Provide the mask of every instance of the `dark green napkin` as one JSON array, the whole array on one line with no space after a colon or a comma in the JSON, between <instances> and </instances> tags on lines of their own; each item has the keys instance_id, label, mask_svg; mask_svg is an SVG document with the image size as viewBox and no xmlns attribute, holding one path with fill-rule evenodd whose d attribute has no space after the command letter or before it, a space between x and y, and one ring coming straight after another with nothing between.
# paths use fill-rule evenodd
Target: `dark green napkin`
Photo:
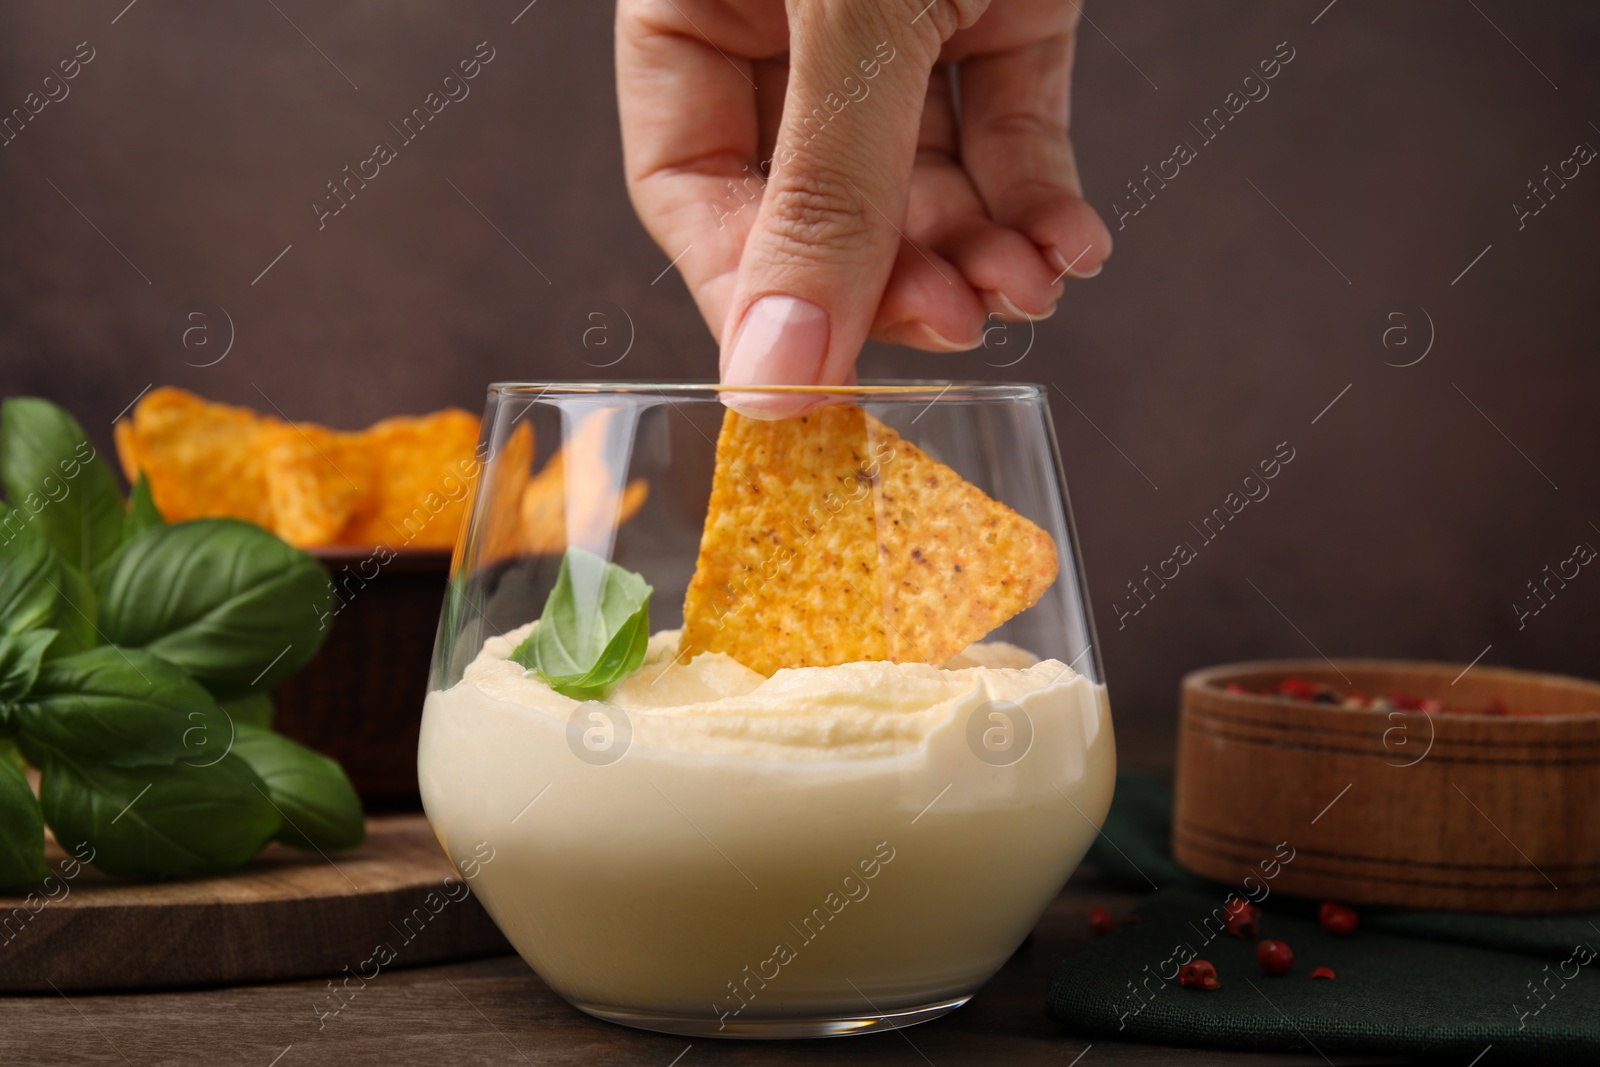
<instances>
[{"instance_id":1,"label":"dark green napkin","mask_svg":"<svg viewBox=\"0 0 1600 1067\"><path fill-rule=\"evenodd\" d=\"M1600 1056L1600 961L1582 968L1569 955L1546 963L1528 955L1366 931L1344 939L1329 934L1313 919L1270 913L1263 916L1262 935L1286 941L1296 954L1292 972L1267 977L1255 961L1255 943L1222 934L1207 941L1203 919L1220 906L1221 896L1173 886L1147 898L1138 906L1139 924L1123 925L1059 967L1046 996L1047 1012L1074 1034L1175 1045L1330 1055L1386 1053L1421 1057L1446 1056L1466 1065L1492 1044L1496 1056L1484 1062L1594 1063ZM1191 951L1215 965L1223 987L1215 992L1188 989L1164 980ZM1314 980L1308 976L1319 965L1333 969L1335 980Z\"/></svg>"},{"instance_id":2,"label":"dark green napkin","mask_svg":"<svg viewBox=\"0 0 1600 1067\"><path fill-rule=\"evenodd\" d=\"M1315 921L1315 901L1294 900L1275 892L1263 903L1262 936L1288 941L1295 953L1295 968L1286 976L1268 977L1254 960L1255 943L1215 934L1221 904L1233 890L1185 873L1170 856L1171 788L1151 775L1123 774L1104 831L1087 857L1108 880L1127 888L1167 887L1140 902L1138 924L1125 924L1058 968L1046 997L1047 1012L1072 1033L1169 1044L1255 1050L1460 1057L1464 1064L1493 1044L1498 1054L1490 1063L1537 1056L1546 1062L1600 1062L1600 916L1521 917L1361 908L1362 928L1353 937L1333 937ZM1185 989L1166 979L1191 952L1217 966L1224 989L1212 992ZM1338 976L1329 981L1308 978L1314 967L1329 966Z\"/></svg>"},{"instance_id":3,"label":"dark green napkin","mask_svg":"<svg viewBox=\"0 0 1600 1067\"><path fill-rule=\"evenodd\" d=\"M1084 861L1095 866L1104 878L1120 888L1134 891L1157 888L1176 882L1205 884L1179 867L1171 855L1173 788L1169 781L1142 772L1121 772L1117 776L1113 801L1100 834L1089 849Z\"/></svg>"},{"instance_id":4,"label":"dark green napkin","mask_svg":"<svg viewBox=\"0 0 1600 1067\"><path fill-rule=\"evenodd\" d=\"M1114 800L1101 833L1084 859L1108 881L1120 888L1137 891L1177 884L1223 896L1231 888L1187 872L1177 865L1171 854L1173 789L1168 780L1140 772L1119 773ZM1600 912L1545 916L1515 916L1481 913L1421 911L1363 906L1359 909L1362 929L1454 942L1565 959L1577 944L1587 943L1600 950ZM1318 901L1292 901L1275 892L1266 901L1267 908L1314 916Z\"/></svg>"}]
</instances>

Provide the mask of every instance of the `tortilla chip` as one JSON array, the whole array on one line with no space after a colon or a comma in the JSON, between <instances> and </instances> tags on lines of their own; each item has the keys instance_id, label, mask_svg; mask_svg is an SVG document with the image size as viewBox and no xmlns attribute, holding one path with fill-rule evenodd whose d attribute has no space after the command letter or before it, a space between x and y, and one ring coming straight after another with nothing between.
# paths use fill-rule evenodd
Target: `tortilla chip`
<instances>
[{"instance_id":1,"label":"tortilla chip","mask_svg":"<svg viewBox=\"0 0 1600 1067\"><path fill-rule=\"evenodd\" d=\"M697 566L686 595L682 649L689 653L720 651L766 676L784 667L825 666L864 660L943 663L1037 600L1058 576L1058 554L1050 535L899 437L894 431L856 406L832 405L791 420L763 421L727 412L717 446L716 471Z\"/></svg>"},{"instance_id":2,"label":"tortilla chip","mask_svg":"<svg viewBox=\"0 0 1600 1067\"><path fill-rule=\"evenodd\" d=\"M340 433L308 422L272 427L261 434L263 462L277 535L296 547L332 545L349 522L363 495L363 487L372 485L370 454L362 434Z\"/></svg>"},{"instance_id":3,"label":"tortilla chip","mask_svg":"<svg viewBox=\"0 0 1600 1067\"><path fill-rule=\"evenodd\" d=\"M648 482L638 478L618 491L619 475L611 470L604 448L614 410L603 410L588 414L569 438L524 489L521 511L522 550L529 554L553 554L563 552L569 543L592 548L610 536L611 531L631 519L648 497Z\"/></svg>"},{"instance_id":4,"label":"tortilla chip","mask_svg":"<svg viewBox=\"0 0 1600 1067\"><path fill-rule=\"evenodd\" d=\"M595 483L574 480L569 484L564 475L562 459L559 452L524 489L521 514L522 552L529 554L557 554L564 551L568 543L568 526L566 518L566 496L569 489L577 496L576 512L583 516L576 525L591 535L607 520L619 526L631 519L648 499L649 484L643 479L635 479L626 486L618 502L610 490L595 491ZM614 518L605 520L608 509Z\"/></svg>"},{"instance_id":5,"label":"tortilla chip","mask_svg":"<svg viewBox=\"0 0 1600 1067\"><path fill-rule=\"evenodd\" d=\"M362 434L373 470L349 526L340 534L339 543L354 545L384 544L392 548L453 548L480 464L475 455L479 434L479 418L461 409L447 409L421 417L397 417L379 422Z\"/></svg>"},{"instance_id":6,"label":"tortilla chip","mask_svg":"<svg viewBox=\"0 0 1600 1067\"><path fill-rule=\"evenodd\" d=\"M521 535L521 509L525 488L530 483L535 450L535 438L532 423L520 422L502 444L489 463L491 474L489 488L491 495L484 503L482 514L485 527L482 537L479 564L484 565L518 555Z\"/></svg>"},{"instance_id":7,"label":"tortilla chip","mask_svg":"<svg viewBox=\"0 0 1600 1067\"><path fill-rule=\"evenodd\" d=\"M119 419L114 425L114 441L121 469L130 485L136 484L139 476L140 465L138 460L136 435L132 421L128 419Z\"/></svg>"},{"instance_id":8,"label":"tortilla chip","mask_svg":"<svg viewBox=\"0 0 1600 1067\"><path fill-rule=\"evenodd\" d=\"M952 470L896 436L893 446L896 458L882 460L882 477L875 494L884 598L884 615L891 661L942 664L1037 602L1058 577L1060 554L1048 532L985 494ZM894 438L893 431L879 423L881 432Z\"/></svg>"},{"instance_id":9,"label":"tortilla chip","mask_svg":"<svg viewBox=\"0 0 1600 1067\"><path fill-rule=\"evenodd\" d=\"M131 420L116 425L116 441L121 465L132 482L142 470L148 478L156 505L169 522L221 515L255 522L298 546L387 544L393 547L433 548L453 546L477 470L478 418L454 408L423 417L386 419L362 433L343 433L310 423L292 424L242 408L210 403L182 390L164 386L149 393L136 404ZM523 482L532 461L532 430L512 437L525 448ZM508 538L514 543L518 533L513 502ZM520 483L507 491L512 502L520 500Z\"/></svg>"},{"instance_id":10,"label":"tortilla chip","mask_svg":"<svg viewBox=\"0 0 1600 1067\"><path fill-rule=\"evenodd\" d=\"M131 430L118 432L117 439L125 471L132 462L147 475L155 505L168 522L207 517L236 517L272 529L273 515L262 458L262 433L282 423L245 408L207 402L183 390L164 386L147 393L134 408Z\"/></svg>"},{"instance_id":11,"label":"tortilla chip","mask_svg":"<svg viewBox=\"0 0 1600 1067\"><path fill-rule=\"evenodd\" d=\"M717 447L717 463L697 565L686 594L682 648L691 655L704 651L721 651L766 676L785 666L817 666L887 658L888 645L881 617L875 515L871 501L872 477L879 472L861 408L831 405L799 418L763 422L726 412Z\"/></svg>"},{"instance_id":12,"label":"tortilla chip","mask_svg":"<svg viewBox=\"0 0 1600 1067\"><path fill-rule=\"evenodd\" d=\"M520 551L529 554L556 554L565 550L566 536L564 514L564 479L561 453L558 452L525 487L519 510Z\"/></svg>"}]
</instances>

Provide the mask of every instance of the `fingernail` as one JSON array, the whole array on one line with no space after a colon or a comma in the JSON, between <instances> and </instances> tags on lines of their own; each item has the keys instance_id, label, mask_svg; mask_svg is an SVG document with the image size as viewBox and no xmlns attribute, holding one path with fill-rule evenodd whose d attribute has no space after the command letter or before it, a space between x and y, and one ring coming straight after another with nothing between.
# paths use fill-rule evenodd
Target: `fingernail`
<instances>
[{"instance_id":1,"label":"fingernail","mask_svg":"<svg viewBox=\"0 0 1600 1067\"><path fill-rule=\"evenodd\" d=\"M1067 276L1079 279L1088 279L1099 275L1103 269L1103 261L1095 265L1092 269L1086 270L1076 269L1073 264L1082 262L1083 256L1088 252L1087 248L1071 259L1067 258L1059 248L1053 247L1049 251L1048 257L1056 270Z\"/></svg>"},{"instance_id":2,"label":"fingernail","mask_svg":"<svg viewBox=\"0 0 1600 1067\"><path fill-rule=\"evenodd\" d=\"M1052 303L1047 309L1039 313L1030 313L1023 310L1002 292L994 290L982 290L981 295L986 308L991 314L1015 321L1042 321L1055 314L1056 304Z\"/></svg>"},{"instance_id":3,"label":"fingernail","mask_svg":"<svg viewBox=\"0 0 1600 1067\"><path fill-rule=\"evenodd\" d=\"M820 375L829 340L829 320L826 311L809 301L786 295L769 295L756 300L747 310L735 336L722 377L723 385L815 385ZM727 392L720 397L726 406L748 417L772 420L796 416L818 405L820 398L808 395L750 392Z\"/></svg>"},{"instance_id":4,"label":"fingernail","mask_svg":"<svg viewBox=\"0 0 1600 1067\"><path fill-rule=\"evenodd\" d=\"M936 331L928 323L918 322L908 326L915 331L921 342L918 346L930 350L952 352L969 351L980 346L983 340L983 328L980 323L972 339L963 341L953 340Z\"/></svg>"},{"instance_id":5,"label":"fingernail","mask_svg":"<svg viewBox=\"0 0 1600 1067\"><path fill-rule=\"evenodd\" d=\"M734 339L722 380L728 385L811 385L817 382L826 355L829 338L829 320L826 311L809 301L786 295L769 295L759 299L749 306Z\"/></svg>"}]
</instances>

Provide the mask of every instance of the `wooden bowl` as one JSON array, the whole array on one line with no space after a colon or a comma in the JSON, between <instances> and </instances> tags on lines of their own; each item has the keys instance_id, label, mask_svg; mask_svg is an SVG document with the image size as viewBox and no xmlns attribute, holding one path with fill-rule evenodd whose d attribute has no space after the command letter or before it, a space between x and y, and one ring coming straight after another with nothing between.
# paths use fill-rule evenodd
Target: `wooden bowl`
<instances>
[{"instance_id":1,"label":"wooden bowl","mask_svg":"<svg viewBox=\"0 0 1600 1067\"><path fill-rule=\"evenodd\" d=\"M340 762L371 810L409 810L420 806L416 769L420 721L443 598L447 588L451 554L449 550L403 550L381 565L371 549L329 548L311 550L335 583L337 613L328 620L332 630L315 660L276 688L276 729Z\"/></svg>"},{"instance_id":2,"label":"wooden bowl","mask_svg":"<svg viewBox=\"0 0 1600 1067\"><path fill-rule=\"evenodd\" d=\"M1515 913L1553 913L1600 909L1600 684L1556 675L1457 664L1307 660L1232 664L1191 673L1182 683L1173 845L1176 861L1198 875L1247 888L1257 886L1305 897L1419 908ZM1339 692L1375 696L1399 692L1440 699L1452 707L1489 708L1494 700L1547 713L1529 717L1352 709L1261 694L1291 675L1327 684ZM1228 693L1229 682L1253 692Z\"/></svg>"}]
</instances>

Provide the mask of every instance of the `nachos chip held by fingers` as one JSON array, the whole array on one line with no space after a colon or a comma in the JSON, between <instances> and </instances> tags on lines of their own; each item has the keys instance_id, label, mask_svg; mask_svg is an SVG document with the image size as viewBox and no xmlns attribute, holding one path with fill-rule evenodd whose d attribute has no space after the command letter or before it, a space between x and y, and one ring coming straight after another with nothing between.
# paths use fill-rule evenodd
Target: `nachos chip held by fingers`
<instances>
[{"instance_id":1,"label":"nachos chip held by fingers","mask_svg":"<svg viewBox=\"0 0 1600 1067\"><path fill-rule=\"evenodd\" d=\"M943 663L1039 599L1057 577L1060 557L1049 534L936 461L855 405L832 405L795 418L767 422L727 411L719 438L711 498L696 567L684 604L683 653L723 652L766 676L784 667L823 666L865 660Z\"/></svg>"}]
</instances>

